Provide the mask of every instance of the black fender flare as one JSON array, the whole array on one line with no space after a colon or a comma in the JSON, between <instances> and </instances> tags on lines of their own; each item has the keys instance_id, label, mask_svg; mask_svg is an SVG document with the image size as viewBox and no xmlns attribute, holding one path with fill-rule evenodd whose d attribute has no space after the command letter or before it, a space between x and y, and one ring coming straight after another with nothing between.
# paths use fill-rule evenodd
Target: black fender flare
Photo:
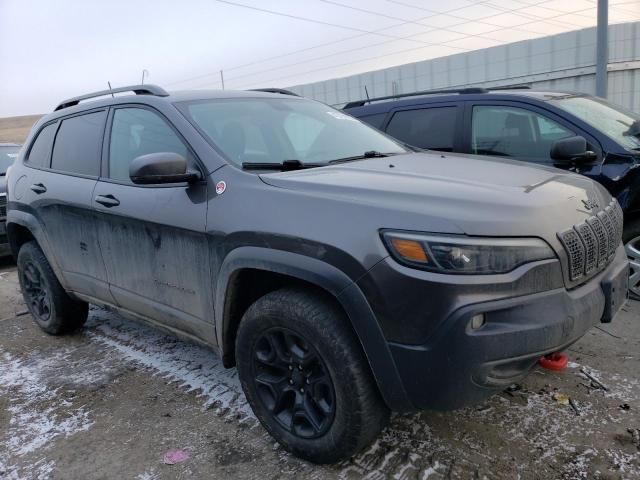
<instances>
[{"instance_id":1,"label":"black fender flare","mask_svg":"<svg viewBox=\"0 0 640 480\"><path fill-rule=\"evenodd\" d=\"M60 283L66 290L66 286L62 272L46 236L41 224L34 215L26 211L13 209L8 211L6 222L8 239L12 253L16 259L18 253L16 244L11 235L12 225L18 225L28 230L34 238L43 252Z\"/></svg>"},{"instance_id":2,"label":"black fender flare","mask_svg":"<svg viewBox=\"0 0 640 480\"><path fill-rule=\"evenodd\" d=\"M237 247L229 253L220 267L215 292L215 322L218 344L223 355L224 342L228 321L224 314L226 297L229 281L235 272L241 269L249 268L273 272L291 276L315 285L333 295L344 309L360 342L380 391L388 407L395 411L411 411L415 409L408 398L387 342L372 310L360 288L343 272L337 268L318 259L291 252L251 246Z\"/></svg>"}]
</instances>

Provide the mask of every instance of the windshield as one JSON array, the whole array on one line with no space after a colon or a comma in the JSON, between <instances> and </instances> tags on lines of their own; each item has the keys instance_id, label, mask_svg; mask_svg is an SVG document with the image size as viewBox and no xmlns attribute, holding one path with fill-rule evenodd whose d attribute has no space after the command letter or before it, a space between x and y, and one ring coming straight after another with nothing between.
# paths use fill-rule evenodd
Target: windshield
<instances>
[{"instance_id":1,"label":"windshield","mask_svg":"<svg viewBox=\"0 0 640 480\"><path fill-rule=\"evenodd\" d=\"M0 177L6 174L7 170L14 162L18 155L20 148L19 146L0 146Z\"/></svg>"},{"instance_id":2,"label":"windshield","mask_svg":"<svg viewBox=\"0 0 640 480\"><path fill-rule=\"evenodd\" d=\"M640 122L640 116L610 103L590 97L578 96L568 96L548 100L554 104L577 117L602 132L627 149L640 149Z\"/></svg>"},{"instance_id":3,"label":"windshield","mask_svg":"<svg viewBox=\"0 0 640 480\"><path fill-rule=\"evenodd\" d=\"M325 164L332 160L359 156L372 151L388 154L403 153L407 151L395 141L350 116L318 102L294 98L234 98L183 103L180 108L201 131L237 166L244 164L279 163L296 159L303 164Z\"/></svg>"}]
</instances>

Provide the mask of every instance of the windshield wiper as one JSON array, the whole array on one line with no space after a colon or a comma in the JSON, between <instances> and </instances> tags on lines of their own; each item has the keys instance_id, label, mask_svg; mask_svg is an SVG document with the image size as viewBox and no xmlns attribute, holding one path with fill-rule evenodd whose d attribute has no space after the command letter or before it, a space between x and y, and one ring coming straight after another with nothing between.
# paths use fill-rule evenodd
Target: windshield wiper
<instances>
[{"instance_id":1,"label":"windshield wiper","mask_svg":"<svg viewBox=\"0 0 640 480\"><path fill-rule=\"evenodd\" d=\"M331 164L341 163L346 162L357 160L367 159L372 158L380 158L387 157L392 155L396 155L396 153L383 153L373 150L371 151L367 151L360 155L358 155L336 159L329 162Z\"/></svg>"},{"instance_id":2,"label":"windshield wiper","mask_svg":"<svg viewBox=\"0 0 640 480\"><path fill-rule=\"evenodd\" d=\"M260 162L242 162L242 168L246 170L275 170L288 171L319 167L328 165L325 163L304 163L299 160L285 160L281 163L275 162L266 163Z\"/></svg>"}]
</instances>

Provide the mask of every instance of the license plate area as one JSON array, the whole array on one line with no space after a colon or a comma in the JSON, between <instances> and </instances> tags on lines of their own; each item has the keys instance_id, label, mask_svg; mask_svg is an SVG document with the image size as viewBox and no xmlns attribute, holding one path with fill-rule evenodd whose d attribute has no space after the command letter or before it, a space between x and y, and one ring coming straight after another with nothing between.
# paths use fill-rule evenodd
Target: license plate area
<instances>
[{"instance_id":1,"label":"license plate area","mask_svg":"<svg viewBox=\"0 0 640 480\"><path fill-rule=\"evenodd\" d=\"M610 323L628 299L628 284L629 268L627 264L622 270L618 272L613 278L609 278L604 280L601 285L605 298L605 307L603 316L601 321L604 323Z\"/></svg>"}]
</instances>

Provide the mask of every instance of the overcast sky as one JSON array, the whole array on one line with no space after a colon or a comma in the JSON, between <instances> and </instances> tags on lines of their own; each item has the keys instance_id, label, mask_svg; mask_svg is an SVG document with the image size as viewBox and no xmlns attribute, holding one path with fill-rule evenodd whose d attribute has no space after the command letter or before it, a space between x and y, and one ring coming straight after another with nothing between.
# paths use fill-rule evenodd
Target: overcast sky
<instances>
[{"instance_id":1,"label":"overcast sky","mask_svg":"<svg viewBox=\"0 0 640 480\"><path fill-rule=\"evenodd\" d=\"M170 90L197 88L221 88L219 70L224 70L226 89L274 86L284 87L352 74L595 25L595 0L212 0L0 0L0 117L49 112L61 99L106 88L109 80L113 87L139 83L143 68L149 72L147 82L159 84ZM640 20L640 0L610 0L613 5L610 15L611 23Z\"/></svg>"}]
</instances>

